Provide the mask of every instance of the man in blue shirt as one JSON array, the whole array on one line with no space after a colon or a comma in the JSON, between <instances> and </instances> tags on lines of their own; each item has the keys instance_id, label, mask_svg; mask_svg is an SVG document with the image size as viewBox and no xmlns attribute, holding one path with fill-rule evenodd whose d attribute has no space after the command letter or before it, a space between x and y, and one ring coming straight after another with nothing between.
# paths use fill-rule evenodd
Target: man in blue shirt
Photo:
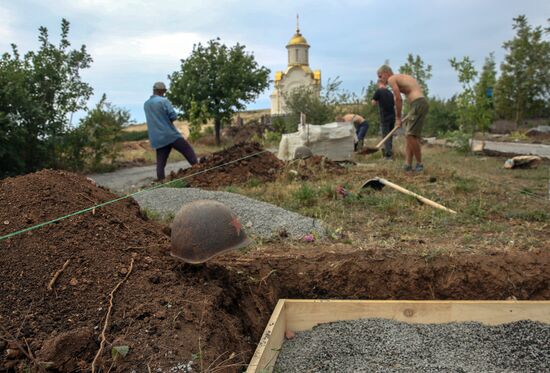
<instances>
[{"instance_id":1,"label":"man in blue shirt","mask_svg":"<svg viewBox=\"0 0 550 373\"><path fill-rule=\"evenodd\" d=\"M177 114L168 99L164 97L167 90L164 82L156 82L153 86L153 94L144 104L144 108L151 147L156 150L157 168L157 177L159 181L165 178L165 167L170 153L173 148L180 152L192 166L198 162L196 155L191 145L187 142L176 128L173 123L177 118Z\"/></svg>"}]
</instances>

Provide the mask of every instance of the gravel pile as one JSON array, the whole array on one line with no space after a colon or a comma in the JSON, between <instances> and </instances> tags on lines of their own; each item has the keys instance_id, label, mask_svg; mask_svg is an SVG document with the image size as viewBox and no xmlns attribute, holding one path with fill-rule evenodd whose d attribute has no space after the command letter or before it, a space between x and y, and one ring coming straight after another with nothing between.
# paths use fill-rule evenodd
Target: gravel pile
<instances>
[{"instance_id":1,"label":"gravel pile","mask_svg":"<svg viewBox=\"0 0 550 373\"><path fill-rule=\"evenodd\" d=\"M284 235L294 239L299 239L307 234L314 233L319 239L325 235L325 230L322 225L321 221L294 213L271 204L252 199L238 194L226 192L210 191L194 188L160 188L139 194L134 197L142 209L154 212L163 218L169 218L174 216L184 204L200 199L215 200L225 204L232 209L239 218L247 233L253 236L263 238Z\"/></svg>"},{"instance_id":2,"label":"gravel pile","mask_svg":"<svg viewBox=\"0 0 550 373\"><path fill-rule=\"evenodd\" d=\"M381 319L361 319L363 320L344 321L320 325L308 331L298 333L294 339L285 341L277 359L274 371L287 373L296 372L473 372L550 372L550 325L531 321L521 321L494 326L489 326L474 322L439 324L413 324Z\"/></svg>"}]
</instances>

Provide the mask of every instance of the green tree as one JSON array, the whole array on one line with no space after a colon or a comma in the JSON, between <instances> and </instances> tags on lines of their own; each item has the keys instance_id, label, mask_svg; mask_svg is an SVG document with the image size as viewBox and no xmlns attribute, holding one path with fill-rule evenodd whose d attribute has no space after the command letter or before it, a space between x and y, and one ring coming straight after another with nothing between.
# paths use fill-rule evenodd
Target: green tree
<instances>
[{"instance_id":1,"label":"green tree","mask_svg":"<svg viewBox=\"0 0 550 373\"><path fill-rule=\"evenodd\" d=\"M459 130L457 112L458 112L456 100L456 97L446 100L433 97L430 100L430 107L423 130L428 136L443 136L450 132Z\"/></svg>"},{"instance_id":2,"label":"green tree","mask_svg":"<svg viewBox=\"0 0 550 373\"><path fill-rule=\"evenodd\" d=\"M407 61L399 69L399 73L410 75L416 79L422 88L425 96L428 97L429 93L427 81L431 79L432 75L432 66L426 64L418 54L416 57L409 53L407 57Z\"/></svg>"},{"instance_id":3,"label":"green tree","mask_svg":"<svg viewBox=\"0 0 550 373\"><path fill-rule=\"evenodd\" d=\"M108 159L112 164L120 150L119 142L122 128L130 122L130 113L126 110L117 107L108 102L105 94L103 94L98 104L91 110L87 114L80 122L79 131L81 131L87 140L85 144L85 149L90 156L86 157L91 163L91 169L98 169L104 159Z\"/></svg>"},{"instance_id":4,"label":"green tree","mask_svg":"<svg viewBox=\"0 0 550 373\"><path fill-rule=\"evenodd\" d=\"M500 67L501 74L496 87L495 96L496 109L500 116L512 119L521 124L526 117L535 115L549 106L550 98L550 41L544 38L550 31L550 27L544 29L540 26L534 27L528 24L525 14L514 18L513 28L516 32L515 37L511 40L504 42L503 47L507 53L503 62Z\"/></svg>"},{"instance_id":5,"label":"green tree","mask_svg":"<svg viewBox=\"0 0 550 373\"><path fill-rule=\"evenodd\" d=\"M16 45L12 44L12 53L4 53L0 61L0 116L2 137L0 141L0 156L1 162L0 175L10 175L32 171L45 167L61 167L60 161L62 157L64 141L63 137L72 130L69 127L69 114L86 108L86 103L92 93L92 87L81 80L80 71L90 66L92 60L84 45L77 49L70 49L69 35L69 22L63 19L61 23L61 37L58 45L51 44L46 27L39 27L39 36L40 48L36 51L30 51L22 57L19 53Z\"/></svg>"},{"instance_id":6,"label":"green tree","mask_svg":"<svg viewBox=\"0 0 550 373\"><path fill-rule=\"evenodd\" d=\"M491 111L491 116L493 116L494 112L493 94L496 83L496 65L493 52L491 52L488 57L486 57L479 79L475 86L475 90L477 103L490 113Z\"/></svg>"},{"instance_id":7,"label":"green tree","mask_svg":"<svg viewBox=\"0 0 550 373\"><path fill-rule=\"evenodd\" d=\"M167 95L174 105L182 111L183 118L190 119L193 101L198 108L205 106L209 117L214 120L217 145L220 145L220 132L222 123L228 123L234 113L245 108L245 104L253 100L268 87L270 70L263 66L259 67L253 55L245 52L245 46L238 44L230 48L220 43L219 39L210 40L205 47L200 43L194 46L191 55L186 59L182 59L180 70L173 73L169 76L171 87Z\"/></svg>"},{"instance_id":8,"label":"green tree","mask_svg":"<svg viewBox=\"0 0 550 373\"><path fill-rule=\"evenodd\" d=\"M491 98L491 94L490 90L495 88L496 82L496 74L497 76L496 68L496 64L493 51L491 52L487 58L486 56L479 79L475 87L476 92L477 96L482 97L486 97Z\"/></svg>"},{"instance_id":9,"label":"green tree","mask_svg":"<svg viewBox=\"0 0 550 373\"><path fill-rule=\"evenodd\" d=\"M486 95L479 96L476 89L481 85L477 80L478 72L475 68L473 60L466 56L460 62L455 58L449 59L451 66L458 72L458 79L462 86L462 92L456 96L456 101L459 127L462 132L472 134L480 130L484 131L487 130L492 118L492 111L487 104L487 99Z\"/></svg>"},{"instance_id":10,"label":"green tree","mask_svg":"<svg viewBox=\"0 0 550 373\"><path fill-rule=\"evenodd\" d=\"M283 93L286 109L288 112L285 119L286 125L282 131L283 133L296 131L299 122L301 113L305 114L307 123L314 124L323 124L333 122L337 114L336 104L338 100L337 96L340 89L341 82L338 77L332 81L330 78L320 92L316 88L306 86L297 88L287 93Z\"/></svg>"},{"instance_id":11,"label":"green tree","mask_svg":"<svg viewBox=\"0 0 550 373\"><path fill-rule=\"evenodd\" d=\"M204 102L200 106L196 101L192 101L188 116L189 120L189 139L192 141L196 140L201 137L201 133L202 125L207 123L208 116L208 109Z\"/></svg>"},{"instance_id":12,"label":"green tree","mask_svg":"<svg viewBox=\"0 0 550 373\"><path fill-rule=\"evenodd\" d=\"M369 124L369 134L375 134L379 132L380 122L379 105L374 106L370 103L378 87L377 83L371 80L367 88L363 90L363 96L364 98L362 102L365 103L361 107L359 114L365 118Z\"/></svg>"},{"instance_id":13,"label":"green tree","mask_svg":"<svg viewBox=\"0 0 550 373\"><path fill-rule=\"evenodd\" d=\"M329 79L319 92L316 88L310 87L301 87L284 94L285 104L288 114L283 117L275 118L273 123L276 131L282 133L294 132L297 130L301 112L305 114L307 123L319 125L336 121L336 117L345 113L351 112L363 115L369 109L364 102L365 93L361 97L340 88L342 81L337 77L334 79Z\"/></svg>"}]
</instances>

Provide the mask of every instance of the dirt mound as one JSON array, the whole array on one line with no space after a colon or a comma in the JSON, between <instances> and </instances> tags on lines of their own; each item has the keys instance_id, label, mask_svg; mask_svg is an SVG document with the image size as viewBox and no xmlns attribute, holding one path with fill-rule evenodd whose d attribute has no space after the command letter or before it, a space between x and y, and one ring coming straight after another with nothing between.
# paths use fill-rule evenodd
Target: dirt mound
<instances>
[{"instance_id":1,"label":"dirt mound","mask_svg":"<svg viewBox=\"0 0 550 373\"><path fill-rule=\"evenodd\" d=\"M329 173L333 175L345 174L346 168L324 156L315 155L305 159L300 159L287 162L285 168L286 172L289 173L297 172L300 179L305 180L315 180Z\"/></svg>"},{"instance_id":2,"label":"dirt mound","mask_svg":"<svg viewBox=\"0 0 550 373\"><path fill-rule=\"evenodd\" d=\"M248 253L232 252L199 266L184 264L168 256L169 242L159 226L144 219L132 199L122 201L0 241L0 284L0 371L23 371L27 365L35 369L46 360L53 371L89 371L93 359L99 348L100 335L109 307L109 293L129 275L115 293L112 311L106 333L106 346L97 366L112 372L181 371L190 364L197 371L239 372L249 360L278 298L399 299L550 299L550 252L494 253L487 255L462 254L450 256L423 257L388 251L358 250L349 245L314 244L307 249L276 243ZM84 177L64 172L46 170L21 177L0 180L0 235L6 234L117 197L107 191L97 187ZM128 346L129 352L125 357L112 360L112 348ZM47 287L53 276L69 260L50 292Z\"/></svg>"},{"instance_id":3,"label":"dirt mound","mask_svg":"<svg viewBox=\"0 0 550 373\"><path fill-rule=\"evenodd\" d=\"M2 299L0 310L1 339L10 343L0 345L0 369L23 370L23 361L34 355L38 361L48 361L50 366L58 371L89 370L91 362L99 347L99 337L109 305L109 294L130 270L130 262L135 261L132 271L115 296L113 311L107 331L107 345L98 365L109 367L114 339L123 338L130 349L129 355L115 364L118 371L129 371L126 366L141 367L146 365L167 367L191 360L194 354L202 353L202 360L211 361L224 352L227 345L235 349L239 361L254 348L252 341L242 341L242 333L233 326L241 321L220 308L218 297L224 288L215 279L205 285L193 279L180 277L172 268L179 263L167 255L169 241L157 224L144 220L135 201L128 199L0 241L0 292ZM5 234L115 198L114 194L95 186L84 177L65 172L46 170L34 174L0 180L0 235ZM68 259L69 263L57 279L51 292L47 288L53 276ZM59 356L60 349L68 353ZM28 358L20 349L26 350Z\"/></svg>"},{"instance_id":4,"label":"dirt mound","mask_svg":"<svg viewBox=\"0 0 550 373\"><path fill-rule=\"evenodd\" d=\"M257 143L239 143L223 151L217 152L208 157L206 162L192 166L193 167L170 174L170 179L176 179L188 176L185 180L189 186L213 189L223 186L242 183L254 178L263 182L275 180L280 170L284 163L276 158L271 152L265 150ZM248 157L248 158L237 161L235 160ZM189 176L197 173L201 173L194 176ZM199 172L209 170L203 173ZM253 155L262 152L261 154Z\"/></svg>"},{"instance_id":5,"label":"dirt mound","mask_svg":"<svg viewBox=\"0 0 550 373\"><path fill-rule=\"evenodd\" d=\"M84 327L70 330L45 340L36 357L41 361L48 362L48 368L66 372L85 369L85 366L79 366L78 361L72 357L79 356L81 360L89 360L93 359L93 351L97 349L92 328L88 327Z\"/></svg>"}]
</instances>

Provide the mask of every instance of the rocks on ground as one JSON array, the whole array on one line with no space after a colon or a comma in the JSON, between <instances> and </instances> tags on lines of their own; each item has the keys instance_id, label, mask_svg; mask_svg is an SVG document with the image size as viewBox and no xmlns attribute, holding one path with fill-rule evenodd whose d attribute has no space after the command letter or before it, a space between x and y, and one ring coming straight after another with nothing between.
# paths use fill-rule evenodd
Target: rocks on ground
<instances>
[{"instance_id":1,"label":"rocks on ground","mask_svg":"<svg viewBox=\"0 0 550 373\"><path fill-rule=\"evenodd\" d=\"M492 326L474 322L435 324L413 324L383 319L363 319L322 324L308 331L300 332L293 338L284 342L274 370L288 373L299 372L427 372L453 371L460 372L542 372L550 369L550 350L547 345L550 338L550 325L531 321L521 321Z\"/></svg>"},{"instance_id":2,"label":"rocks on ground","mask_svg":"<svg viewBox=\"0 0 550 373\"><path fill-rule=\"evenodd\" d=\"M182 206L190 202L203 199L218 201L231 208L238 217L246 233L259 238L268 239L274 237L289 237L295 239L299 239L312 232L317 238L325 237L325 229L319 220L303 216L268 203L256 200L234 193L210 191L194 188L160 188L138 194L134 197L141 207L147 211L151 211L165 218L175 216Z\"/></svg>"},{"instance_id":3,"label":"rocks on ground","mask_svg":"<svg viewBox=\"0 0 550 373\"><path fill-rule=\"evenodd\" d=\"M541 125L527 130L525 134L526 136L538 139L550 139L550 126L546 125Z\"/></svg>"}]
</instances>

